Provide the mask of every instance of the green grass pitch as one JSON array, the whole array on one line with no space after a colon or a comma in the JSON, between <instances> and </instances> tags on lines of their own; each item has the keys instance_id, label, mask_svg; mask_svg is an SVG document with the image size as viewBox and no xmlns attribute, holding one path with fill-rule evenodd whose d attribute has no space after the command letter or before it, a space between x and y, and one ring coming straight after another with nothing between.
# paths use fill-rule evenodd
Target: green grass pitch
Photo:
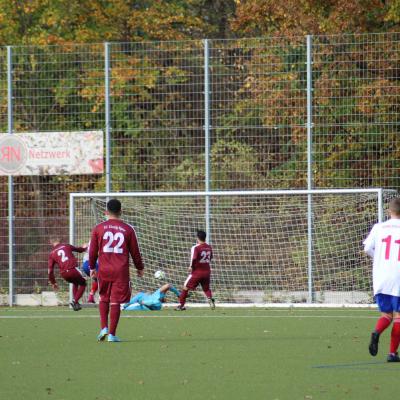
<instances>
[{"instance_id":1,"label":"green grass pitch","mask_svg":"<svg viewBox=\"0 0 400 400\"><path fill-rule=\"evenodd\" d=\"M193 309L179 313L172 310L144 313L124 313L119 325L118 335L123 339L123 343L96 342L96 336L100 328L97 309L87 309L77 312L61 308L0 308L0 398L14 400L44 399L71 400L158 400L198 400L225 399L229 400L358 399L388 399L397 397L400 365L386 363L390 329L382 335L378 357L368 355L369 336L378 315L378 311L363 309L215 309Z\"/></svg>"}]
</instances>

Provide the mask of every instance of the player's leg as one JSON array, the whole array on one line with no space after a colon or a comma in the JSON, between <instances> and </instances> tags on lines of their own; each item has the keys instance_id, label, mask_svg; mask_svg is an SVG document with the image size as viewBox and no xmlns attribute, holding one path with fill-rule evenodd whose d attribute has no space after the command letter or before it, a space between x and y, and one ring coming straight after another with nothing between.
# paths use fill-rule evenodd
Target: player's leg
<instances>
[{"instance_id":1,"label":"player's leg","mask_svg":"<svg viewBox=\"0 0 400 400\"><path fill-rule=\"evenodd\" d=\"M95 297L94 297L98 289L98 282L97 278L93 278L92 280L92 284L88 299L88 302L91 303L95 303ZM96 271L98 271L98 265L96 262ZM90 274L90 269L89 271L89 276Z\"/></svg>"},{"instance_id":2,"label":"player's leg","mask_svg":"<svg viewBox=\"0 0 400 400\"><path fill-rule=\"evenodd\" d=\"M86 280L83 275L81 271L77 268L76 269L71 271L72 277L73 275L74 284L78 285L77 286L77 289L74 298L75 303L79 303L79 301L83 295L84 292L86 288Z\"/></svg>"},{"instance_id":3,"label":"player's leg","mask_svg":"<svg viewBox=\"0 0 400 400\"><path fill-rule=\"evenodd\" d=\"M400 297L393 296L392 301L394 312L393 324L392 326L390 346L389 354L387 358L387 362L400 362L400 359L398 355L398 350L400 342Z\"/></svg>"},{"instance_id":4,"label":"player's leg","mask_svg":"<svg viewBox=\"0 0 400 400\"><path fill-rule=\"evenodd\" d=\"M83 276L81 271L77 268L75 268L63 273L62 275L65 280L73 285L73 301L70 303L75 312L81 310L81 306L80 306L79 302L86 288L86 280Z\"/></svg>"},{"instance_id":5,"label":"player's leg","mask_svg":"<svg viewBox=\"0 0 400 400\"><path fill-rule=\"evenodd\" d=\"M180 294L179 299L179 306L174 310L178 311L182 311L186 310L185 305L188 294L190 290L195 290L199 283L198 275L193 273L188 276L183 286L183 289Z\"/></svg>"},{"instance_id":6,"label":"player's leg","mask_svg":"<svg viewBox=\"0 0 400 400\"><path fill-rule=\"evenodd\" d=\"M110 298L111 288L112 282L105 281L98 279L99 285L99 306L100 320L101 330L97 338L99 341L103 341L108 334L108 322L109 310Z\"/></svg>"},{"instance_id":7,"label":"player's leg","mask_svg":"<svg viewBox=\"0 0 400 400\"><path fill-rule=\"evenodd\" d=\"M131 293L130 282L113 282L111 290L110 303L110 323L108 341L111 342L120 342L120 339L116 336L116 332L120 316L121 309L120 305L129 301Z\"/></svg>"},{"instance_id":8,"label":"player's leg","mask_svg":"<svg viewBox=\"0 0 400 400\"><path fill-rule=\"evenodd\" d=\"M133 303L126 306L123 309L123 311L149 311L151 310L147 307L138 303Z\"/></svg>"},{"instance_id":9,"label":"player's leg","mask_svg":"<svg viewBox=\"0 0 400 400\"><path fill-rule=\"evenodd\" d=\"M123 303L122 302L120 306L121 310L125 310L127 308L132 304L136 304L138 303L140 304L142 299L145 294L144 292L140 292L135 295L135 296L131 298L129 302Z\"/></svg>"},{"instance_id":10,"label":"player's leg","mask_svg":"<svg viewBox=\"0 0 400 400\"><path fill-rule=\"evenodd\" d=\"M95 298L94 298L96 291L97 293L98 287L98 283L97 278L93 278L90 292L88 298L88 303L95 303Z\"/></svg>"},{"instance_id":11,"label":"player's leg","mask_svg":"<svg viewBox=\"0 0 400 400\"><path fill-rule=\"evenodd\" d=\"M128 304L131 303L139 303L145 294L144 292L140 292L135 295L135 296L131 298Z\"/></svg>"},{"instance_id":12,"label":"player's leg","mask_svg":"<svg viewBox=\"0 0 400 400\"><path fill-rule=\"evenodd\" d=\"M204 293L206 296L211 309L214 310L215 308L215 301L213 297L212 296L212 292L210 288L210 274L207 274L200 282L201 285Z\"/></svg>"},{"instance_id":13,"label":"player's leg","mask_svg":"<svg viewBox=\"0 0 400 400\"><path fill-rule=\"evenodd\" d=\"M377 294L375 297L376 302L381 312L381 316L376 323L374 331L371 333L371 337L369 347L369 351L372 356L376 356L378 352L378 348L379 340L380 336L384 330L388 328L392 321L393 317L393 311L391 299L392 296L387 295L383 294Z\"/></svg>"}]
</instances>

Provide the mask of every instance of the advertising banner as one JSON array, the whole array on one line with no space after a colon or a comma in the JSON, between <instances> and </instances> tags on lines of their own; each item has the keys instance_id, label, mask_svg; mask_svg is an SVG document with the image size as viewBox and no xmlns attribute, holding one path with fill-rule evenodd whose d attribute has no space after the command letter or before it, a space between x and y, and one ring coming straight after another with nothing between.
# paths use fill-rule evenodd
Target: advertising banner
<instances>
[{"instance_id":1,"label":"advertising banner","mask_svg":"<svg viewBox=\"0 0 400 400\"><path fill-rule=\"evenodd\" d=\"M65 175L88 174L102 174L104 169L103 156L103 131L80 131L78 132L40 132L28 133L0 134L0 175L11 175L15 176L30 175Z\"/></svg>"}]
</instances>

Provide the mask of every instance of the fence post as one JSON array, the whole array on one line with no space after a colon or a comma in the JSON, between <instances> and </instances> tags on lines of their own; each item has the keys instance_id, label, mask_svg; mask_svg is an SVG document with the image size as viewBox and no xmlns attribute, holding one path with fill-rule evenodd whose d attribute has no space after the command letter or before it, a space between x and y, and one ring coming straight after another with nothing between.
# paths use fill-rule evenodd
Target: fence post
<instances>
[{"instance_id":1,"label":"fence post","mask_svg":"<svg viewBox=\"0 0 400 400\"><path fill-rule=\"evenodd\" d=\"M381 187L378 191L378 222L380 223L384 221L384 203L383 194L383 190Z\"/></svg>"},{"instance_id":2,"label":"fence post","mask_svg":"<svg viewBox=\"0 0 400 400\"><path fill-rule=\"evenodd\" d=\"M105 165L106 181L106 192L108 193L112 191L111 180L111 167L110 162L111 148L111 130L110 107L110 47L108 42L104 42L104 58L105 62L104 66L105 70L105 118L105 155L106 161Z\"/></svg>"},{"instance_id":3,"label":"fence post","mask_svg":"<svg viewBox=\"0 0 400 400\"><path fill-rule=\"evenodd\" d=\"M210 191L210 112L209 103L210 101L209 96L210 92L209 87L209 43L208 39L203 39L204 49L204 122L205 144L205 191L208 192ZM209 244L211 241L210 211L210 196L207 194L205 199L206 203L205 207L206 226L207 240Z\"/></svg>"},{"instance_id":4,"label":"fence post","mask_svg":"<svg viewBox=\"0 0 400 400\"><path fill-rule=\"evenodd\" d=\"M12 307L14 303L14 277L15 263L14 240L14 195L13 176L9 174L8 179L8 230L9 268L9 306ZM12 82L12 47L7 45L7 107L8 113L7 117L8 123L8 134L13 134L13 105Z\"/></svg>"},{"instance_id":5,"label":"fence post","mask_svg":"<svg viewBox=\"0 0 400 400\"><path fill-rule=\"evenodd\" d=\"M306 60L307 70L307 148L307 190L313 190L312 159L312 83L312 36L307 34L306 39L307 62ZM307 215L308 223L307 242L308 264L308 302L313 303L315 299L315 296L313 284L313 213L312 194L308 194Z\"/></svg>"}]
</instances>

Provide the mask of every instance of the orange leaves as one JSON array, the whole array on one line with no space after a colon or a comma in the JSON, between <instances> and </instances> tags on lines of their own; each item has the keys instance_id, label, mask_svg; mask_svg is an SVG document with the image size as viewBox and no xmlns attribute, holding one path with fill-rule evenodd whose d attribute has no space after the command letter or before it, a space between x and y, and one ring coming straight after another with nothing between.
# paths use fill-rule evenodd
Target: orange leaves
<instances>
[{"instance_id":1,"label":"orange leaves","mask_svg":"<svg viewBox=\"0 0 400 400\"><path fill-rule=\"evenodd\" d=\"M237 3L236 17L232 22L232 29L238 32L253 35L261 35L276 34L288 36L311 34L333 34L347 32L375 32L385 28L385 21L400 22L400 1L396 0L387 7L382 0L332 0L328 1L318 0L288 0L280 3L274 0L244 0Z\"/></svg>"}]
</instances>

